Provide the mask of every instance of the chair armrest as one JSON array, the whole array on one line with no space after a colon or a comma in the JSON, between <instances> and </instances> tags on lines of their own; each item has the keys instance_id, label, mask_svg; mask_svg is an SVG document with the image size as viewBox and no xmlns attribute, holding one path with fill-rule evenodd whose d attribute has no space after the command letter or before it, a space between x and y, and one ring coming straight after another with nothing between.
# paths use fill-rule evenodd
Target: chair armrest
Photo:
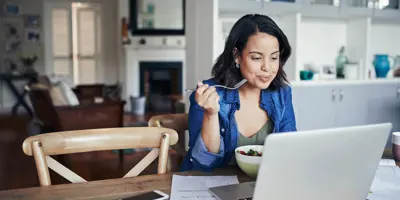
<instances>
[{"instance_id":1,"label":"chair armrest","mask_svg":"<svg viewBox=\"0 0 400 200\"><path fill-rule=\"evenodd\" d=\"M115 102L107 102L96 104L90 104L74 106L65 106L55 107L57 114L59 118L61 129L66 131L69 130L78 130L87 129L102 128L123 127L123 114L125 102L123 101L117 101Z\"/></svg>"}]
</instances>

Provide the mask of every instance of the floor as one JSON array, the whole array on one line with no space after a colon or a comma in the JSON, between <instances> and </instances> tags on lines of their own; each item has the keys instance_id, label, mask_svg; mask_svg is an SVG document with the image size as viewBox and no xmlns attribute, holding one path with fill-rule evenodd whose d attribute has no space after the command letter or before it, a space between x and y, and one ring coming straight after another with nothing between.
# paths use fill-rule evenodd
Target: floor
<instances>
[{"instance_id":1,"label":"floor","mask_svg":"<svg viewBox=\"0 0 400 200\"><path fill-rule=\"evenodd\" d=\"M25 155L22 151L21 145L24 139L28 137L27 129L27 125L29 121L29 117L19 116L0 116L0 190L32 187L39 186L35 164L33 158ZM142 158L146 155L147 152L125 153L123 165L119 165L119 159L117 154L112 151L103 151L101 152L82 153L69 155L66 158L69 164L69 168L88 181L122 177L126 173ZM69 182L50 170L52 184L58 184L67 183ZM125 124L134 124L138 121L144 120L148 120L149 116L143 117L127 116L125 118ZM179 168L179 157L172 153L172 170L176 172ZM156 173L156 168L157 164L155 160L142 174Z\"/></svg>"}]
</instances>

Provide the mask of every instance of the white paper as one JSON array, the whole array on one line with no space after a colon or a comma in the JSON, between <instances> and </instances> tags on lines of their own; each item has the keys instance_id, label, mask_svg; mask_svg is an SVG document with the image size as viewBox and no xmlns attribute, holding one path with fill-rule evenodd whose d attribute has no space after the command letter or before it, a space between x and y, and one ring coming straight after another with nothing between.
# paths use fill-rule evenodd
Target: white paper
<instances>
[{"instance_id":1,"label":"white paper","mask_svg":"<svg viewBox=\"0 0 400 200\"><path fill-rule=\"evenodd\" d=\"M392 159L381 159L379 165L380 166L396 166L396 164L394 160Z\"/></svg>"},{"instance_id":2,"label":"white paper","mask_svg":"<svg viewBox=\"0 0 400 200\"><path fill-rule=\"evenodd\" d=\"M170 199L171 200L216 200L216 198L210 193L208 189L212 187L216 187L221 186L235 184L239 183L236 176L185 176L173 175L172 179L172 183Z\"/></svg>"},{"instance_id":3,"label":"white paper","mask_svg":"<svg viewBox=\"0 0 400 200\"><path fill-rule=\"evenodd\" d=\"M368 199L371 200L399 200L400 198L400 168L396 166L379 166L377 170L370 189L371 193L368 195Z\"/></svg>"}]
</instances>

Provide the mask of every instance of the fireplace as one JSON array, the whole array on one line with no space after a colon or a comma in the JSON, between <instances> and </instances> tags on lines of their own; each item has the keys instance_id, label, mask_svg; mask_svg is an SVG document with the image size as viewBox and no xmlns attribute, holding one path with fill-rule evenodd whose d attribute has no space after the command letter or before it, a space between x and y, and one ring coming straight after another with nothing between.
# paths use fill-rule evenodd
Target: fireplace
<instances>
[{"instance_id":1,"label":"fireplace","mask_svg":"<svg viewBox=\"0 0 400 200\"><path fill-rule=\"evenodd\" d=\"M182 69L183 63L170 61L164 62L143 61L139 62L140 74L140 96L146 96L146 107L148 112L172 112L172 105L173 101L171 99L171 95L182 95Z\"/></svg>"}]
</instances>

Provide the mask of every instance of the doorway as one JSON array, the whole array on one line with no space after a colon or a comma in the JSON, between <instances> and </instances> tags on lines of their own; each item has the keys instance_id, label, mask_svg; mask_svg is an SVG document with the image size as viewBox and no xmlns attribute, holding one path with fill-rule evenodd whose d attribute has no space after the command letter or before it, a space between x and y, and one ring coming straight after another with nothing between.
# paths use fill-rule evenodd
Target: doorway
<instances>
[{"instance_id":1,"label":"doorway","mask_svg":"<svg viewBox=\"0 0 400 200\"><path fill-rule=\"evenodd\" d=\"M67 79L72 85L85 84L94 84L102 81L98 78L103 76L103 55L102 23L103 13L101 3L87 3L60 1L55 2L46 0L44 10L45 42L45 57L46 73Z\"/></svg>"}]
</instances>

